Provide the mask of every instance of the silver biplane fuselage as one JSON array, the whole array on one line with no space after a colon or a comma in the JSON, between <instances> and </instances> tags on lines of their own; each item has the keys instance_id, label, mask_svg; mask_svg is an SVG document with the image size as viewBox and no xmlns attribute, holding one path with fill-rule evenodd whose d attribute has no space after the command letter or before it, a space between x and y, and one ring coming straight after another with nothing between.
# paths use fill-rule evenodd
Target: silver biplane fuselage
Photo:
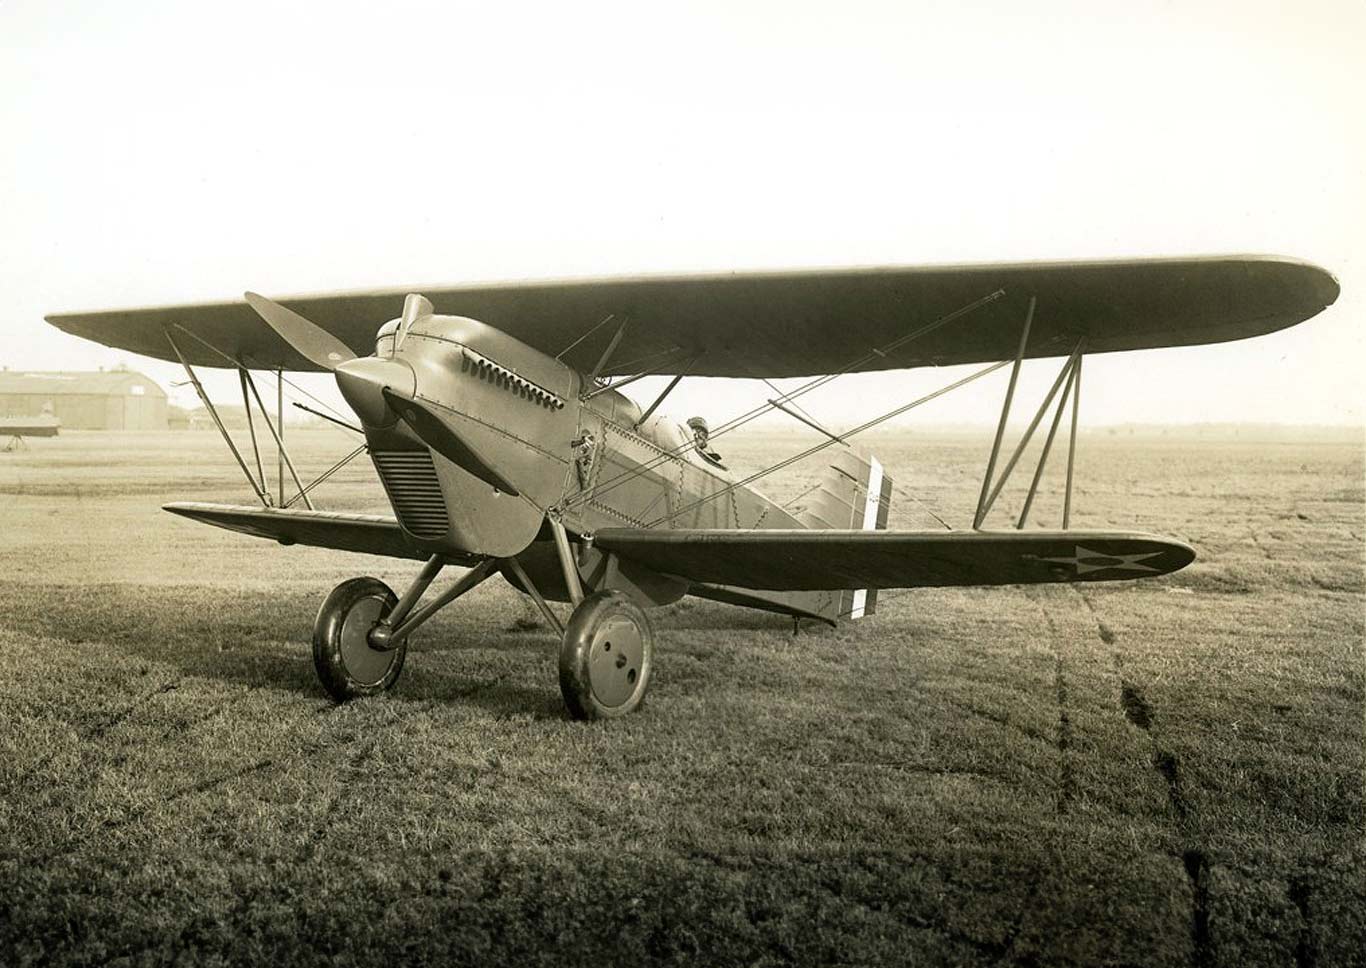
<instances>
[{"instance_id":1,"label":"silver biplane fuselage","mask_svg":"<svg viewBox=\"0 0 1366 968\"><path fill-rule=\"evenodd\" d=\"M518 557L544 597L567 601L572 597L548 541L535 545L550 515L577 537L610 527L718 529L806 527L796 517L752 488L736 486L731 473L704 454L678 420L660 414L642 422L640 406L623 395L489 325L465 317L430 315L417 318L404 330L396 319L379 329L375 355L344 362L334 371L341 391L362 422L373 460L404 533L428 555ZM614 562L611 579L603 578L610 561L587 542L578 546L576 560L588 587L625 586L657 605L677 600L689 590L689 582ZM403 400L419 402L449 427L477 460L487 460L500 487L443 456L414 434ZM802 598L829 599L828 594L735 591L759 605L777 601L804 611ZM518 575L503 572L519 588Z\"/></svg>"}]
</instances>

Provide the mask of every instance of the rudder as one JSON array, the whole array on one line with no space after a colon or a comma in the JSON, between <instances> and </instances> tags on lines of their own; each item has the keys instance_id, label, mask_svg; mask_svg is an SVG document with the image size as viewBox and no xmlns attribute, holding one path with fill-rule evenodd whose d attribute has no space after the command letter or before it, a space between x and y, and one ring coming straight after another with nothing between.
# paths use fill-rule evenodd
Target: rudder
<instances>
[{"instance_id":1,"label":"rudder","mask_svg":"<svg viewBox=\"0 0 1366 968\"><path fill-rule=\"evenodd\" d=\"M880 461L870 452L860 449L845 449L839 451L816 487L807 496L796 516L801 523L812 529L886 529L894 484ZM878 589L843 590L838 617L856 619L875 613Z\"/></svg>"}]
</instances>

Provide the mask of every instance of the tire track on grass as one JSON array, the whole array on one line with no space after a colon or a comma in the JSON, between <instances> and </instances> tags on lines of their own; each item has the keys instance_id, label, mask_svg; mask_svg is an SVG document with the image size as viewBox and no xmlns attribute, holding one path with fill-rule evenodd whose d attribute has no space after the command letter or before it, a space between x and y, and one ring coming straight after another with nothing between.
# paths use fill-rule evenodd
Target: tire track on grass
<instances>
[{"instance_id":1,"label":"tire track on grass","mask_svg":"<svg viewBox=\"0 0 1366 968\"><path fill-rule=\"evenodd\" d=\"M58 849L33 859L41 865L81 849L97 834L122 828L142 820L156 808L190 796L207 792L226 783L275 768L285 768L302 759L310 758L318 753L347 744L349 740L324 735L283 757L269 757L245 767L178 788L157 803L139 807L120 818L107 820L96 830L86 831ZM389 723L377 727L370 739L356 748L342 772L354 773L370 755L388 730L404 723L402 719L396 718ZM300 850L299 860L310 860L312 846L325 834L328 822L335 814L344 793L344 788L329 803L324 816ZM128 956L157 949L159 943L140 938L114 957ZM193 915L175 930L177 943L192 935L205 915ZM248 895L241 893L228 916L229 922L235 924L244 917L250 903ZM328 711L344 708L336 704L330 704ZM214 715L210 714L195 720L196 724Z\"/></svg>"},{"instance_id":2,"label":"tire track on grass","mask_svg":"<svg viewBox=\"0 0 1366 968\"><path fill-rule=\"evenodd\" d=\"M82 848L99 833L106 833L118 830L143 820L157 808L174 803L186 797L206 792L225 783L253 774L277 765L275 760L268 758L239 769L227 772L211 778L177 788L153 804L147 804L135 807L119 817L106 819L97 826L79 832L64 843L46 853L33 855L33 862L44 864L76 852Z\"/></svg>"},{"instance_id":3,"label":"tire track on grass","mask_svg":"<svg viewBox=\"0 0 1366 968\"><path fill-rule=\"evenodd\" d=\"M386 705L385 709L390 713L388 721L362 726L368 730L366 737L358 743L354 744L345 761L338 769L333 792L316 823L300 847L298 857L300 861L310 860L315 856L321 843L327 835L351 788L350 781L360 776L366 763L371 759L380 743L390 733L402 727L411 725L411 718L400 715L398 710ZM490 684L481 681L473 691L477 692ZM351 742L349 737L331 746L335 747ZM502 681L503 676L498 676L492 682ZM340 705L334 708L341 709L348 707Z\"/></svg>"},{"instance_id":4,"label":"tire track on grass","mask_svg":"<svg viewBox=\"0 0 1366 968\"><path fill-rule=\"evenodd\" d=\"M168 726L162 735L162 740L169 740L183 736L198 727L216 718L237 702L240 697L223 699L209 706L207 710L195 717L177 720Z\"/></svg>"},{"instance_id":5,"label":"tire track on grass","mask_svg":"<svg viewBox=\"0 0 1366 968\"><path fill-rule=\"evenodd\" d=\"M190 797L206 793L227 783L269 770L283 768L326 749L340 745L330 736L322 736L282 756L268 756L244 766L222 772L211 777L180 785L153 802L133 806L119 816L107 818L96 825L77 832L55 847L43 853L32 855L35 863L47 863L79 851L98 835L118 831L146 819L158 809ZM295 718L295 723L304 721L304 716Z\"/></svg>"},{"instance_id":6,"label":"tire track on grass","mask_svg":"<svg viewBox=\"0 0 1366 968\"><path fill-rule=\"evenodd\" d=\"M300 847L298 858L300 862L314 859L319 850L319 846L329 831L350 787L350 781L361 774L363 765L371 758L384 732L382 728L354 747L339 770L335 782L336 788L323 810L322 814Z\"/></svg>"},{"instance_id":7,"label":"tire track on grass","mask_svg":"<svg viewBox=\"0 0 1366 968\"><path fill-rule=\"evenodd\" d=\"M179 688L181 679L176 679L164 683L156 689L146 693L129 703L121 710L108 717L105 722L97 724L89 729L87 738L97 740L102 738L110 731L120 725L147 703L158 696L174 691Z\"/></svg>"},{"instance_id":8,"label":"tire track on grass","mask_svg":"<svg viewBox=\"0 0 1366 968\"><path fill-rule=\"evenodd\" d=\"M1075 773L1070 754L1073 739L1071 721L1069 713L1069 696L1062 652L1055 636L1054 644L1055 666L1055 697L1059 719L1057 743L1060 761L1060 781L1057 808L1059 814L1065 815L1076 793Z\"/></svg>"},{"instance_id":9,"label":"tire track on grass","mask_svg":"<svg viewBox=\"0 0 1366 968\"><path fill-rule=\"evenodd\" d=\"M1050 647L1054 661L1053 689L1058 721L1056 735L1053 741L1059 755L1059 776L1055 810L1060 815L1066 815L1077 794L1077 785L1072 751L1073 743L1073 733L1068 679L1063 645L1065 638L1042 600L1026 590L1026 596L1037 605L1048 627L1050 635Z\"/></svg>"},{"instance_id":10,"label":"tire track on grass","mask_svg":"<svg viewBox=\"0 0 1366 968\"><path fill-rule=\"evenodd\" d=\"M1018 733L1030 739L1051 746L1056 744L1054 739L1021 723L1010 720L1008 717L981 709L968 703L945 696L943 701L954 707Z\"/></svg>"},{"instance_id":11,"label":"tire track on grass","mask_svg":"<svg viewBox=\"0 0 1366 968\"><path fill-rule=\"evenodd\" d=\"M73 730L87 742L103 740L109 733L124 723L137 712L158 697L176 690L184 679L173 679L136 698L114 713L105 715L104 720L88 727L73 726ZM67 784L51 784L45 789L46 796L39 797L35 809L44 810L52 806L55 799L89 789L100 776L90 762L90 753L97 750L83 748L77 750L80 769L76 771L75 782ZM32 776L38 776L48 769L62 750L51 746L26 772ZM122 765L123 757L115 764Z\"/></svg>"},{"instance_id":12,"label":"tire track on grass","mask_svg":"<svg viewBox=\"0 0 1366 968\"><path fill-rule=\"evenodd\" d=\"M1096 624L1097 635L1102 643L1112 648L1112 660L1120 680L1119 708L1129 723L1144 732L1148 736L1152 766L1164 781L1169 805L1184 844L1178 857L1184 869L1192 891L1191 932L1193 963L1197 968L1205 968L1216 963L1210 928L1210 864L1206 853L1196 840L1192 818L1192 806L1187 796L1179 757L1158 740L1153 727L1158 717L1140 684L1129 679L1124 668L1122 653L1115 647L1118 637L1102 620L1094 604L1082 589L1074 585L1073 589L1086 606Z\"/></svg>"},{"instance_id":13,"label":"tire track on grass","mask_svg":"<svg viewBox=\"0 0 1366 968\"><path fill-rule=\"evenodd\" d=\"M1030 903L1037 895L1037 884L1033 885L1021 902L1019 911L999 941L984 940L951 925L945 915L927 915L912 911L882 890L860 890L836 877L823 876L807 881L809 887L798 895L815 902L819 896L809 888L814 888L840 906L855 905L875 923L882 922L924 932L966 947L993 964L1003 963L1010 958ZM771 858L752 857L742 860L699 847L685 850L673 849L670 853L685 864L702 863L737 879L742 889L743 915L762 936L759 940L768 950L781 956L783 963L796 964L805 961L801 952L792 950L785 940L765 932L764 926L770 918L754 916L763 913L765 895L754 895L753 890L766 881L764 867L773 862ZM878 886L887 877L887 867L901 866L911 859L923 864L934 864L938 858L922 852L888 853L861 851L840 855L841 862L852 863ZM887 866L876 864L883 860Z\"/></svg>"}]
</instances>

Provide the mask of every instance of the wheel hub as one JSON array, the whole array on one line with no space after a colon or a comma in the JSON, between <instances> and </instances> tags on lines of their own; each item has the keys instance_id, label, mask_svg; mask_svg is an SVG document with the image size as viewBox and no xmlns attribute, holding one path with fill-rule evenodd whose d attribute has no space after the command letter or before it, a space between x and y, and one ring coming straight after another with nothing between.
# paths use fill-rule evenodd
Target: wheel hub
<instances>
[{"instance_id":1,"label":"wheel hub","mask_svg":"<svg viewBox=\"0 0 1366 968\"><path fill-rule=\"evenodd\" d=\"M590 688L597 701L607 707L620 706L632 697L640 678L644 648L642 634L636 623L626 616L614 616L603 623L594 633L588 666Z\"/></svg>"},{"instance_id":2,"label":"wheel hub","mask_svg":"<svg viewBox=\"0 0 1366 968\"><path fill-rule=\"evenodd\" d=\"M393 658L393 651L380 651L371 646L369 639L371 631L378 623L382 615L384 602L376 597L367 597L357 602L345 617L341 631L340 640L343 663L349 675L360 684L371 685L382 680L387 673Z\"/></svg>"}]
</instances>

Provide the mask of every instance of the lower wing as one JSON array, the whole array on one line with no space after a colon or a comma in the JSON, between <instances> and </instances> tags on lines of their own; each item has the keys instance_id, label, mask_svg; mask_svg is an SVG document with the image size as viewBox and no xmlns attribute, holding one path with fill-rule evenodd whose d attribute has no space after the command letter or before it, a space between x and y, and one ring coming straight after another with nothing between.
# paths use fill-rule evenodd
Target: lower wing
<instances>
[{"instance_id":1,"label":"lower wing","mask_svg":"<svg viewBox=\"0 0 1366 968\"><path fill-rule=\"evenodd\" d=\"M1194 550L1179 540L1140 533L1087 531L884 531L827 529L685 530L604 529L594 535L595 546L655 570L699 583L769 591L819 591L1118 580L1155 576L1175 571L1194 561ZM372 515L185 502L164 505L172 513L231 530L276 541L402 558L422 559L427 556L408 542L394 518Z\"/></svg>"},{"instance_id":2,"label":"lower wing","mask_svg":"<svg viewBox=\"0 0 1366 968\"><path fill-rule=\"evenodd\" d=\"M164 510L198 521L241 533L276 540L283 544L297 544L402 558L425 559L429 555L418 550L407 541L394 518L374 515L225 505L193 502L164 504ZM471 563L479 559L471 555Z\"/></svg>"},{"instance_id":3,"label":"lower wing","mask_svg":"<svg viewBox=\"0 0 1366 968\"><path fill-rule=\"evenodd\" d=\"M757 530L673 530L607 529L596 532L594 545L655 570L695 581L769 590L828 590L1019 584L1130 579L1165 574L1185 566L1195 559L1194 549L1179 540L1140 533L1068 530L988 532L971 531Z\"/></svg>"}]
</instances>

